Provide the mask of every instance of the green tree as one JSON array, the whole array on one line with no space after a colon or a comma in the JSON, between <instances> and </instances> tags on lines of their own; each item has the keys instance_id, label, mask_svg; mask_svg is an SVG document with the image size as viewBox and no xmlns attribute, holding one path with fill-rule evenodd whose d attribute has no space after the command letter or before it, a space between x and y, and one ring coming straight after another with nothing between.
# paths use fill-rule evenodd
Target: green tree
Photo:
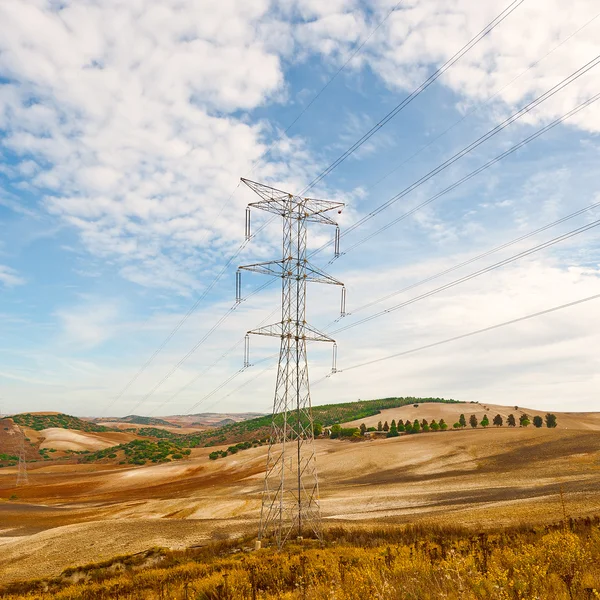
<instances>
[{"instance_id":1,"label":"green tree","mask_svg":"<svg viewBox=\"0 0 600 600\"><path fill-rule=\"evenodd\" d=\"M520 426L525 427L527 427L530 423L529 417L526 413L522 413L524 414L520 415L519 420Z\"/></svg>"},{"instance_id":2,"label":"green tree","mask_svg":"<svg viewBox=\"0 0 600 600\"><path fill-rule=\"evenodd\" d=\"M315 437L321 436L323 431L323 427L322 423L318 422L314 422L313 425L313 433Z\"/></svg>"},{"instance_id":3,"label":"green tree","mask_svg":"<svg viewBox=\"0 0 600 600\"><path fill-rule=\"evenodd\" d=\"M433 419L430 425L430 429L433 431L439 431L440 429L440 425L435 421L437 420Z\"/></svg>"},{"instance_id":4,"label":"green tree","mask_svg":"<svg viewBox=\"0 0 600 600\"><path fill-rule=\"evenodd\" d=\"M557 418L555 414L549 413L545 415L545 419L546 427L549 428L555 428L557 425Z\"/></svg>"},{"instance_id":5,"label":"green tree","mask_svg":"<svg viewBox=\"0 0 600 600\"><path fill-rule=\"evenodd\" d=\"M390 430L393 427L397 427L396 422L393 418L392 421L390 425Z\"/></svg>"},{"instance_id":6,"label":"green tree","mask_svg":"<svg viewBox=\"0 0 600 600\"><path fill-rule=\"evenodd\" d=\"M459 423L460 427L466 427L467 424L466 419L464 414L461 414L459 418Z\"/></svg>"},{"instance_id":7,"label":"green tree","mask_svg":"<svg viewBox=\"0 0 600 600\"><path fill-rule=\"evenodd\" d=\"M415 419L412 425L413 432L416 433L420 432L421 428L420 424L418 420L419 419Z\"/></svg>"},{"instance_id":8,"label":"green tree","mask_svg":"<svg viewBox=\"0 0 600 600\"><path fill-rule=\"evenodd\" d=\"M428 423L424 423L426 424L422 425L422 431L425 432L425 433L430 431L430 427Z\"/></svg>"},{"instance_id":9,"label":"green tree","mask_svg":"<svg viewBox=\"0 0 600 600\"><path fill-rule=\"evenodd\" d=\"M360 426L360 431L363 436L366 433L367 429L366 425L363 422Z\"/></svg>"},{"instance_id":10,"label":"green tree","mask_svg":"<svg viewBox=\"0 0 600 600\"><path fill-rule=\"evenodd\" d=\"M421 422L421 426L423 429L425 425L429 425L428 421L427 421L424 417Z\"/></svg>"},{"instance_id":11,"label":"green tree","mask_svg":"<svg viewBox=\"0 0 600 600\"><path fill-rule=\"evenodd\" d=\"M478 424L478 420L476 416L477 415L472 414L470 417L469 421L470 425L472 428L476 428Z\"/></svg>"},{"instance_id":12,"label":"green tree","mask_svg":"<svg viewBox=\"0 0 600 600\"><path fill-rule=\"evenodd\" d=\"M537 428L541 428L543 425L543 420L541 416L537 415L533 417L533 425Z\"/></svg>"},{"instance_id":13,"label":"green tree","mask_svg":"<svg viewBox=\"0 0 600 600\"><path fill-rule=\"evenodd\" d=\"M453 428L456 429L460 429L462 427L460 423L459 422L455 422L453 425Z\"/></svg>"},{"instance_id":14,"label":"green tree","mask_svg":"<svg viewBox=\"0 0 600 600\"><path fill-rule=\"evenodd\" d=\"M391 426L387 435L388 438L393 437L398 437L399 435L395 420L393 420Z\"/></svg>"},{"instance_id":15,"label":"green tree","mask_svg":"<svg viewBox=\"0 0 600 600\"><path fill-rule=\"evenodd\" d=\"M404 432L405 430L405 426L402 420L400 420L398 421L397 430L400 432Z\"/></svg>"},{"instance_id":16,"label":"green tree","mask_svg":"<svg viewBox=\"0 0 600 600\"><path fill-rule=\"evenodd\" d=\"M330 434L331 439L335 439L340 437L341 431L341 425L339 424L333 424L331 428L331 436Z\"/></svg>"},{"instance_id":17,"label":"green tree","mask_svg":"<svg viewBox=\"0 0 600 600\"><path fill-rule=\"evenodd\" d=\"M514 416L512 413L508 415L507 420L507 425L510 427L515 427L516 425L516 421Z\"/></svg>"},{"instance_id":18,"label":"green tree","mask_svg":"<svg viewBox=\"0 0 600 600\"><path fill-rule=\"evenodd\" d=\"M485 428L489 426L489 420L487 415L484 415L483 419L481 421L481 426Z\"/></svg>"},{"instance_id":19,"label":"green tree","mask_svg":"<svg viewBox=\"0 0 600 600\"><path fill-rule=\"evenodd\" d=\"M383 426L383 431L388 432L390 428L388 423L386 420Z\"/></svg>"},{"instance_id":20,"label":"green tree","mask_svg":"<svg viewBox=\"0 0 600 600\"><path fill-rule=\"evenodd\" d=\"M405 433L410 434L414 433L413 429L411 424L407 421L407 422L404 427L405 427Z\"/></svg>"},{"instance_id":21,"label":"green tree","mask_svg":"<svg viewBox=\"0 0 600 600\"><path fill-rule=\"evenodd\" d=\"M494 417L493 422L493 424L498 427L501 427L503 424L503 419L501 415L499 414L498 414Z\"/></svg>"},{"instance_id":22,"label":"green tree","mask_svg":"<svg viewBox=\"0 0 600 600\"><path fill-rule=\"evenodd\" d=\"M377 430L380 431L384 430L383 429L383 426L382 421L379 421L377 426Z\"/></svg>"},{"instance_id":23,"label":"green tree","mask_svg":"<svg viewBox=\"0 0 600 600\"><path fill-rule=\"evenodd\" d=\"M441 430L444 431L448 428L448 426L444 419L440 419L439 425Z\"/></svg>"}]
</instances>

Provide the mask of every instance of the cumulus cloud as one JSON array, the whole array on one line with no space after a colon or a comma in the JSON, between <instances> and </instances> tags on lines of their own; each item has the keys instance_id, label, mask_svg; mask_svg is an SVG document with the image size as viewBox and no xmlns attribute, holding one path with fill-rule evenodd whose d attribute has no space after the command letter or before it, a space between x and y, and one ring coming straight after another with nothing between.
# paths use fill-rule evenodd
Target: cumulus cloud
<instances>
[{"instance_id":1,"label":"cumulus cloud","mask_svg":"<svg viewBox=\"0 0 600 600\"><path fill-rule=\"evenodd\" d=\"M504 21L455 64L441 79L441 83L455 92L461 104L480 103L494 96L502 107L512 108L541 94L597 56L597 40L600 35L600 20L596 5L588 0L574 0L567 11L559 0L529 0L521 5ZM437 67L449 59L464 45L505 9L511 3L498 1L458 0L450 3L444 0L410 0L400 4L352 63L357 69L367 65L392 89L409 90L418 86ZM341 62L350 54L356 39L364 39L397 3L392 0L383 0L375 4L375 9L358 14L351 6L340 5L336 12L324 15L298 29L302 43L325 56ZM596 87L597 73L593 70L528 117L529 122L537 122L557 117L598 92ZM600 109L592 108L570 121L582 130L600 132ZM349 20L363 24L350 27ZM528 77L520 77L526 71Z\"/></svg>"},{"instance_id":2,"label":"cumulus cloud","mask_svg":"<svg viewBox=\"0 0 600 600\"><path fill-rule=\"evenodd\" d=\"M224 250L241 239L241 199L236 195L227 207L223 206L237 181L261 155L272 131L262 122L251 123L238 115L275 99L285 89L280 56L270 48L270 26L280 36L281 24L271 20L268 2L224 1L207 8L201 1L78 2L61 3L9 0L0 6L0 71L6 79L0 86L0 129L4 129L3 145L20 160L14 171L28 178L30 186L44 191L46 209L78 230L85 247L95 255L118 260L122 275L139 283L151 282L180 290L182 278L151 277L157 263L175 265L181 257L198 258L198 250L210 246ZM299 143L284 141L272 153L276 158L258 174L283 180L294 170L301 174L311 161L310 155L295 152Z\"/></svg>"}]
</instances>

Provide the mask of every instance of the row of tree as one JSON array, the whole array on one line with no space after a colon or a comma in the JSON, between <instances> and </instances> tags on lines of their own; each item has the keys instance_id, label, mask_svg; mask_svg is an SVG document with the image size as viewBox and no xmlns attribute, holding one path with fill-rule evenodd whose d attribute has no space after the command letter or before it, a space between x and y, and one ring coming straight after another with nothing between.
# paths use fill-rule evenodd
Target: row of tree
<instances>
[{"instance_id":1,"label":"row of tree","mask_svg":"<svg viewBox=\"0 0 600 600\"><path fill-rule=\"evenodd\" d=\"M401 418L398 422L392 419L391 423L379 421L377 428L373 427L367 427L364 423L359 427L362 435L369 431L387 432L388 437L395 437L403 433L414 433L434 431L443 431L448 429L448 425L442 417L438 423L434 418L430 423L425 419L404 422ZM534 416L532 420L527 413L522 413L519 417L519 427L527 427L533 423L534 427L539 428L544 427L553 428L557 427L557 416L551 413L546 414L544 418L538 415ZM480 422L474 413L469 418L468 424L473 428L480 426L485 428L491 425L488 416L484 415ZM454 429L467 428L467 420L464 414L461 414L458 421L452 425ZM493 426L500 427L504 426L504 418L498 413L492 420ZM518 421L513 414L509 414L506 420L507 427L516 427ZM341 437L343 437L342 431L340 431Z\"/></svg>"}]
</instances>

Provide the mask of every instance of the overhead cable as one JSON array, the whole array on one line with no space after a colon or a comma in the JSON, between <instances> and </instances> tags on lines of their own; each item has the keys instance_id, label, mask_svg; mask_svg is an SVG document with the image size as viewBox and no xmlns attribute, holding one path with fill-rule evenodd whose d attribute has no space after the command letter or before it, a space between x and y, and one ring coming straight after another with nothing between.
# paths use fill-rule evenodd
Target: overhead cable
<instances>
[{"instance_id":1,"label":"overhead cable","mask_svg":"<svg viewBox=\"0 0 600 600\"><path fill-rule=\"evenodd\" d=\"M516 121L594 68L600 63L600 54L579 69L571 74L560 82L513 114L501 123L473 142L465 147L432 170L395 195L344 230L342 237L349 235L354 230L391 206L400 199L404 197L484 143ZM313 256L334 243L335 239L331 239L309 255ZM585 108L581 104L578 109Z\"/></svg>"},{"instance_id":2,"label":"overhead cable","mask_svg":"<svg viewBox=\"0 0 600 600\"><path fill-rule=\"evenodd\" d=\"M346 368L337 370L336 373L342 373L392 359L404 356L422 351L487 332L552 313L598 299L600 298L600 294L596 294L585 298L534 313L504 322L456 336L409 350L396 353L356 364ZM333 375L329 374L313 384L314 386Z\"/></svg>"},{"instance_id":3,"label":"overhead cable","mask_svg":"<svg viewBox=\"0 0 600 600\"><path fill-rule=\"evenodd\" d=\"M334 334L353 328L395 311L432 296L438 293L457 286L468 281L520 259L540 251L592 229L600 225L600 218L577 229L561 235L548 241L503 260L481 269L475 272L448 283L435 289L371 315L353 323L337 329L331 333Z\"/></svg>"},{"instance_id":4,"label":"overhead cable","mask_svg":"<svg viewBox=\"0 0 600 600\"><path fill-rule=\"evenodd\" d=\"M455 54L448 60L382 119L306 186L298 195L303 195L309 190L313 188L366 142L432 84L447 71L514 11L522 4L525 0L515 0Z\"/></svg>"}]
</instances>

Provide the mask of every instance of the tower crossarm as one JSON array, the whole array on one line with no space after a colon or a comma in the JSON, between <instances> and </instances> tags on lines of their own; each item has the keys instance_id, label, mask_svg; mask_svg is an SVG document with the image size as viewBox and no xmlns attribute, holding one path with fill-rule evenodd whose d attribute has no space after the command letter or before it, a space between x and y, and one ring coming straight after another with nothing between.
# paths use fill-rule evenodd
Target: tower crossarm
<instances>
[{"instance_id":1,"label":"tower crossarm","mask_svg":"<svg viewBox=\"0 0 600 600\"><path fill-rule=\"evenodd\" d=\"M270 261L252 264L238 267L241 270L251 271L263 274L281 277L285 275L284 268L284 260L276 260L274 261Z\"/></svg>"},{"instance_id":2,"label":"tower crossarm","mask_svg":"<svg viewBox=\"0 0 600 600\"><path fill-rule=\"evenodd\" d=\"M307 274L307 281L309 281L333 285L344 286L344 283L332 277L328 274L320 269L314 266L307 262L305 269Z\"/></svg>"},{"instance_id":3,"label":"tower crossarm","mask_svg":"<svg viewBox=\"0 0 600 600\"><path fill-rule=\"evenodd\" d=\"M282 322L264 326L247 332L248 334L255 335L260 335L272 337L287 338L292 338L296 339L296 337L290 330L286 323ZM334 339L305 323L303 327L303 334L297 340L336 343Z\"/></svg>"},{"instance_id":4,"label":"tower crossarm","mask_svg":"<svg viewBox=\"0 0 600 600\"><path fill-rule=\"evenodd\" d=\"M324 213L336 209L340 211L344 207L344 203L318 199L301 197L258 183L242 178L243 182L260 196L264 200L252 203L247 206L282 216L310 222L317 222L332 225L337 225L336 221Z\"/></svg>"},{"instance_id":5,"label":"tower crossarm","mask_svg":"<svg viewBox=\"0 0 600 600\"><path fill-rule=\"evenodd\" d=\"M238 267L239 270L249 271L272 276L295 279L299 277L308 282L312 282L343 286L344 284L332 277L322 270L306 261L304 263L301 275L299 275L296 269L290 270L294 259L289 258L287 259L263 262Z\"/></svg>"}]
</instances>

